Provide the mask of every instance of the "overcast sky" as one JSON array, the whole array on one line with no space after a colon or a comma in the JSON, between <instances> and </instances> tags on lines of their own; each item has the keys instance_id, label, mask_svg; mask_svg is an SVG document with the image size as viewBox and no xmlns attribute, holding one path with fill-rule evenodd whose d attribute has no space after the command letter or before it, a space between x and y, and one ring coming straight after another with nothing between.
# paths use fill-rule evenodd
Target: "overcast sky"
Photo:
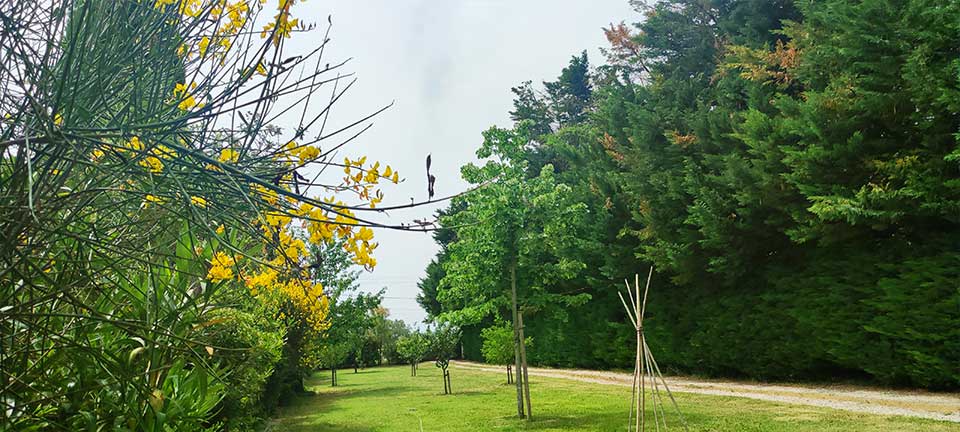
<instances>
[{"instance_id":1,"label":"overcast sky","mask_svg":"<svg viewBox=\"0 0 960 432\"><path fill-rule=\"evenodd\" d=\"M460 179L459 166L476 159L474 153L481 141L481 132L493 125L510 126L511 88L526 80L554 80L572 56L586 49L593 66L602 61L598 48L607 45L601 29L612 22L639 20L626 0L439 0L381 1L341 0L313 0L298 4L294 14L303 21L316 23L320 29L293 37L294 48L308 48L321 42L327 15L332 15L331 43L323 57L332 64L353 57L344 70L356 73L359 80L336 106L330 117L333 125L345 125L394 100L394 106L374 119L374 126L340 155L368 155L398 169L406 181L398 186L384 186L384 205L409 203L411 198L426 200L425 157L431 153L438 197L464 190L467 185ZM387 231L376 231L378 264L374 272L361 275L360 286L365 292L386 288L384 304L394 317L415 325L426 317L416 301L417 283L438 248L429 234ZM395 213L378 219L396 224L431 215L441 204Z\"/></svg>"}]
</instances>

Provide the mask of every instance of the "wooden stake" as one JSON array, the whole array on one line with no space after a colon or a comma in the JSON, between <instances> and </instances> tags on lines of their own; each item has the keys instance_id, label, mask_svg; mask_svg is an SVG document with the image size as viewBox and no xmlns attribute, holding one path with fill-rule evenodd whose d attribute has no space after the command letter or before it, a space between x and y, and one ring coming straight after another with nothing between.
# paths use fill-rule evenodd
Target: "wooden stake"
<instances>
[{"instance_id":1,"label":"wooden stake","mask_svg":"<svg viewBox=\"0 0 960 432\"><path fill-rule=\"evenodd\" d=\"M525 350L525 343L522 311L518 311L519 327L520 347L521 361L523 369L523 380L525 392L526 410L527 418L528 420L532 418L532 408L530 396L530 392L528 375L527 360Z\"/></svg>"},{"instance_id":2,"label":"wooden stake","mask_svg":"<svg viewBox=\"0 0 960 432\"><path fill-rule=\"evenodd\" d=\"M518 319L517 291L516 286L516 265L514 262L510 268L512 309L512 321L514 334L515 362L515 379L517 394L517 406L519 419L525 418L525 412L524 407L521 369L520 338Z\"/></svg>"}]
</instances>

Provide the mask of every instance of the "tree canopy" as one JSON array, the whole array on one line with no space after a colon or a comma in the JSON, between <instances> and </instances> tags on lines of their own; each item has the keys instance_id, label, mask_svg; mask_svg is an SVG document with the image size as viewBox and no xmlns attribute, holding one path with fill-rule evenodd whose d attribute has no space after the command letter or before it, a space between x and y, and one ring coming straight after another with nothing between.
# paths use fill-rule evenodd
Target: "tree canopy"
<instances>
[{"instance_id":1,"label":"tree canopy","mask_svg":"<svg viewBox=\"0 0 960 432\"><path fill-rule=\"evenodd\" d=\"M591 69L585 55L575 56L557 79L538 87L527 81L514 89L513 127L488 129L477 155L485 164L464 166L464 179L483 188L463 198L463 207L441 222L457 234L447 241L423 287L431 315L473 324L464 328L465 353L479 360L481 348L466 346L504 310L507 268L515 262L523 306L534 314L523 316L528 333L540 341L529 357L537 364L588 367L623 367L631 361L630 332L615 294L618 282L652 264L658 269L649 307L647 336L662 366L678 371L763 378L867 377L883 382L939 388L960 386L958 281L960 200L960 65L958 47L960 6L948 1L713 1L665 0L636 6L641 19L636 25L614 24L607 29L606 63Z\"/></svg>"}]
</instances>

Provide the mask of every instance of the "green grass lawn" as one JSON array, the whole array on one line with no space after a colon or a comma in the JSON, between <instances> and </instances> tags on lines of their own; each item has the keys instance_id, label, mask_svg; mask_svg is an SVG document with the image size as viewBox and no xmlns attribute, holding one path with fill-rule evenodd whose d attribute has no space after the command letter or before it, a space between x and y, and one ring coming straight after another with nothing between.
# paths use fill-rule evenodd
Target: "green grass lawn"
<instances>
[{"instance_id":1,"label":"green grass lawn","mask_svg":"<svg viewBox=\"0 0 960 432\"><path fill-rule=\"evenodd\" d=\"M505 375L466 370L451 366L451 377L454 394L444 396L440 372L431 364L424 362L417 377L409 377L409 366L366 369L355 375L351 370L339 371L339 387L329 387L329 373L318 373L307 382L316 395L304 397L282 410L270 426L269 431L297 432L302 431L420 431L438 431L625 431L630 400L630 388L537 377L530 378L534 420L524 421L516 418L515 387L504 383ZM691 431L811 431L960 431L960 424L893 416L882 416L803 406L774 403L742 398L709 396L679 393L677 398ZM679 430L677 417L668 413L669 430Z\"/></svg>"}]
</instances>

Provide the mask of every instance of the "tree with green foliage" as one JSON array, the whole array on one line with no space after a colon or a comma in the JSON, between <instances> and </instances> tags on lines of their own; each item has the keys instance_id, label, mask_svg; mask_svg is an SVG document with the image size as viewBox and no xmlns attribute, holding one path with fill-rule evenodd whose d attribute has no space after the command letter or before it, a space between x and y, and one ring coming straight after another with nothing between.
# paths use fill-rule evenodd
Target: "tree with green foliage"
<instances>
[{"instance_id":1,"label":"tree with green foliage","mask_svg":"<svg viewBox=\"0 0 960 432\"><path fill-rule=\"evenodd\" d=\"M351 346L345 342L324 342L319 347L316 354L320 365L329 369L331 373L331 386L337 386L338 382L337 369L347 358L351 350Z\"/></svg>"},{"instance_id":2,"label":"tree with green foliage","mask_svg":"<svg viewBox=\"0 0 960 432\"><path fill-rule=\"evenodd\" d=\"M663 320L651 322L651 338L662 338L671 364L715 374L742 374L759 377L815 377L831 374L866 374L882 381L935 387L957 385L960 376L941 367L960 355L960 351L935 343L943 334L933 328L953 328L959 314L941 313L931 322L905 310L919 306L903 299L924 299L922 310L946 311L959 294L939 282L954 277L942 264L957 258L955 247L957 166L949 158L956 146L957 110L949 95L957 94L956 52L943 42L956 36L957 7L940 2L836 2L709 5L672 1L658 3L633 40L656 85L624 84L604 92L597 115L623 164L625 185L637 210L634 215L643 256L668 272L676 288L663 292L667 305L654 307ZM740 347L738 355L728 352L731 345ZM677 38L681 34L700 34L695 38ZM682 301L685 310L668 304Z\"/></svg>"},{"instance_id":3,"label":"tree with green foliage","mask_svg":"<svg viewBox=\"0 0 960 432\"><path fill-rule=\"evenodd\" d=\"M411 376L416 376L418 367L429 352L431 347L429 336L418 331L406 336L399 338L396 344L396 349L399 356L409 362L411 367Z\"/></svg>"},{"instance_id":4,"label":"tree with green foliage","mask_svg":"<svg viewBox=\"0 0 960 432\"><path fill-rule=\"evenodd\" d=\"M323 367L331 370L331 386L336 386L338 382L337 371L351 355L361 349L365 333L373 324L374 311L380 307L383 291L371 294L357 292L357 280L359 272L341 241L329 244L311 246L311 251L318 261L324 264L313 269L313 279L328 288L329 327L308 343L304 374L311 373L315 367Z\"/></svg>"},{"instance_id":5,"label":"tree with green foliage","mask_svg":"<svg viewBox=\"0 0 960 432\"><path fill-rule=\"evenodd\" d=\"M445 219L443 223L458 227L457 240L448 247L449 259L445 264L445 274L438 297L446 312L440 317L462 325L478 323L486 318L508 315L515 328L518 394L518 416L529 417L529 389L523 390L525 353L522 319L537 314L563 314L565 308L582 304L590 298L589 294L576 292L564 283L577 277L586 267L576 252L593 245L594 234L583 220L590 213L584 204L576 201L567 186L556 182L553 165L544 165L536 176L528 177L528 122L522 122L517 129L492 128L484 133L484 142L477 154L486 163L482 166L468 164L461 169L467 182L485 185L464 197L465 209Z\"/></svg>"},{"instance_id":6,"label":"tree with green foliage","mask_svg":"<svg viewBox=\"0 0 960 432\"><path fill-rule=\"evenodd\" d=\"M536 140L565 126L580 123L586 120L589 106L591 102L592 86L590 79L589 62L585 51L578 56L573 56L568 66L564 68L556 81L543 82L544 91L539 90L533 86L531 80L511 89L515 96L513 103L514 109L510 112L511 118L515 123L529 122L527 127L529 139Z\"/></svg>"},{"instance_id":7,"label":"tree with green foliage","mask_svg":"<svg viewBox=\"0 0 960 432\"><path fill-rule=\"evenodd\" d=\"M401 359L397 355L397 344L398 340L410 334L411 330L404 321L397 319L393 319L389 318L389 311L382 306L374 310L370 318L370 323L365 336L368 344L374 348L377 365L398 363Z\"/></svg>"},{"instance_id":8,"label":"tree with green foliage","mask_svg":"<svg viewBox=\"0 0 960 432\"><path fill-rule=\"evenodd\" d=\"M444 394L448 394L452 393L452 387L450 379L449 366L449 361L454 358L457 354L460 343L460 339L461 333L459 328L454 325L444 323L438 325L429 335L430 350L435 359L436 367L440 368L442 372L442 377L444 384Z\"/></svg>"},{"instance_id":9,"label":"tree with green foliage","mask_svg":"<svg viewBox=\"0 0 960 432\"><path fill-rule=\"evenodd\" d=\"M505 322L501 324L484 328L481 332L481 336L483 341L482 352L485 361L488 363L506 366L507 384L513 383L512 370L512 364L514 360L515 345L513 339L513 330L511 326ZM532 337L526 337L523 344L528 347L532 345Z\"/></svg>"},{"instance_id":10,"label":"tree with green foliage","mask_svg":"<svg viewBox=\"0 0 960 432\"><path fill-rule=\"evenodd\" d=\"M944 0L819 2L665 0L636 6L645 18L635 26L615 25L606 29L608 62L587 77L589 86L574 86L586 60L573 62L542 92L528 82L514 89L513 128L488 130L478 156L494 163L463 168L464 178L485 187L464 199L464 209L442 220L445 227L456 227L456 239L444 249L426 286L438 303L431 313L479 328L494 326L510 307L510 269L516 263L520 307L529 322L525 329L539 340L532 362L575 367L622 367L629 364L631 331L622 319L612 283L651 263L661 269L645 332L663 365L682 372L788 379L845 376L934 388L960 387L960 349L954 329L960 328L960 292L956 291L960 213L960 107L958 49L960 6ZM584 115L557 122L558 107L577 100L590 89ZM546 203L579 203L585 210L574 218L537 206Z\"/></svg>"},{"instance_id":11,"label":"tree with green foliage","mask_svg":"<svg viewBox=\"0 0 960 432\"><path fill-rule=\"evenodd\" d=\"M319 359L313 363L333 369L342 365L343 361L352 357L355 374L360 366L363 348L367 332L374 326L376 311L380 308L384 291L373 293L358 292L357 279L360 273L341 242L328 245L311 246L312 253L325 265L314 268L313 278L329 288L328 295L330 326L315 342L312 349L316 350L328 344L338 345L331 354L346 351L345 358L331 367L330 361L324 362Z\"/></svg>"},{"instance_id":12,"label":"tree with green foliage","mask_svg":"<svg viewBox=\"0 0 960 432\"><path fill-rule=\"evenodd\" d=\"M446 273L442 264L448 260L447 248L456 238L456 231L443 225L443 219L465 209L465 201L454 201L447 208L436 211L436 216L439 223L439 228L433 232L433 237L436 243L440 246L440 250L427 266L425 277L418 281L418 287L420 291L417 296L417 303L432 317L439 316L442 312L442 305L437 297L440 284Z\"/></svg>"}]
</instances>

